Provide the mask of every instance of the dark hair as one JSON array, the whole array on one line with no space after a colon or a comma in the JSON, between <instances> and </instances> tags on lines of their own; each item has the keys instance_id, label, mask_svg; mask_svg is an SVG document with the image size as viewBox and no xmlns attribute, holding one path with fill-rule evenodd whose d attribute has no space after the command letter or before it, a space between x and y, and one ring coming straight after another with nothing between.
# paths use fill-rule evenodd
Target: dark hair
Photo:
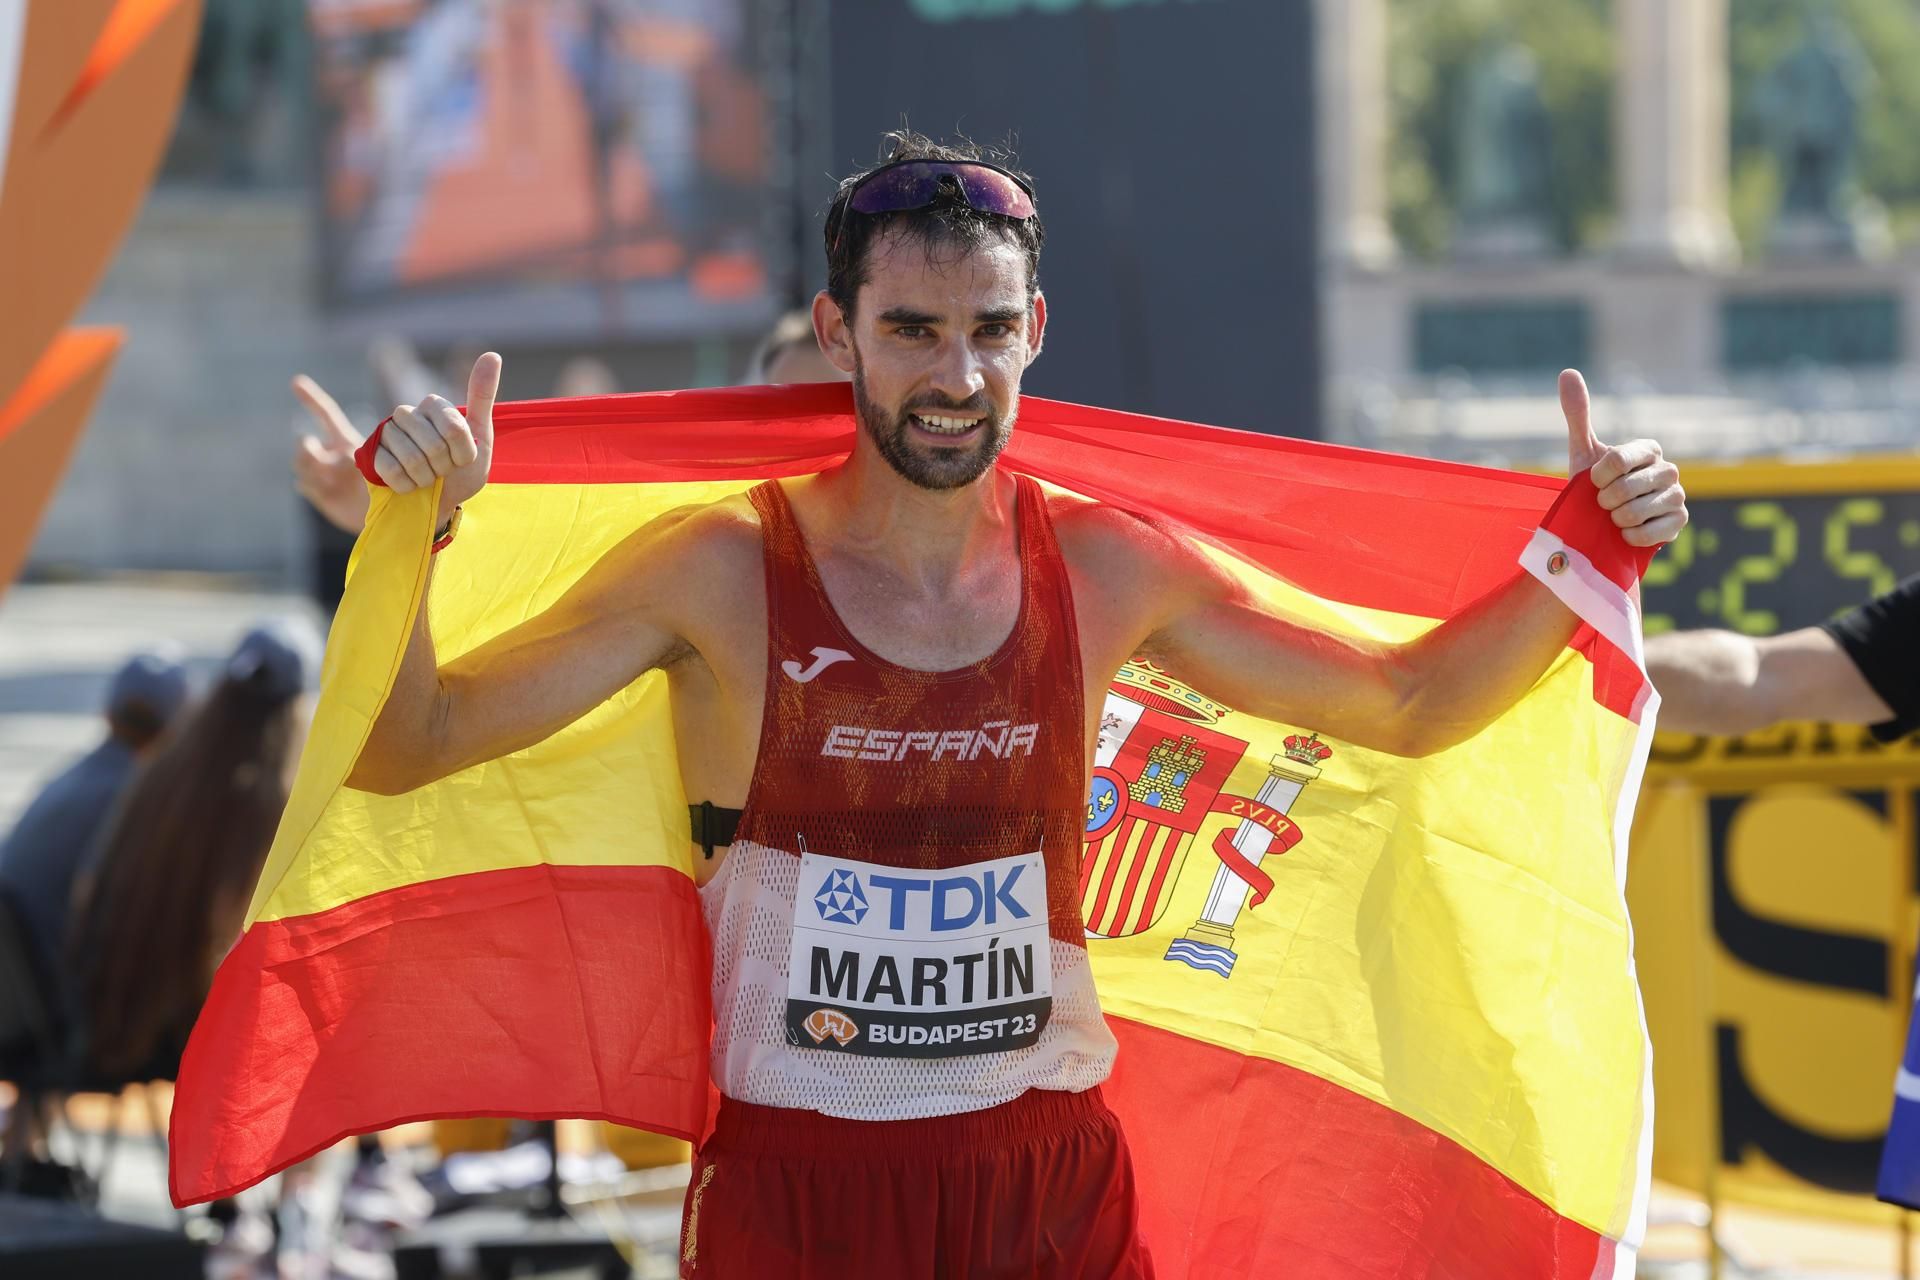
<instances>
[{"instance_id":1,"label":"dark hair","mask_svg":"<svg viewBox=\"0 0 1920 1280\"><path fill-rule=\"evenodd\" d=\"M167 724L161 713L146 702L136 698L127 698L108 710L107 718L111 734L136 751L143 749L159 738Z\"/></svg>"},{"instance_id":2,"label":"dark hair","mask_svg":"<svg viewBox=\"0 0 1920 1280\"><path fill-rule=\"evenodd\" d=\"M296 747L297 700L267 686L267 672L224 678L169 733L126 789L99 840L76 913L70 961L78 977L88 1065L101 1072L168 1076L207 992L213 966L230 944L287 800L286 768Z\"/></svg>"},{"instance_id":3,"label":"dark hair","mask_svg":"<svg viewBox=\"0 0 1920 1280\"><path fill-rule=\"evenodd\" d=\"M952 245L967 254L997 236L1007 239L1022 251L1028 269L1027 296L1030 304L1039 288L1039 258L1045 235L1039 214L1022 221L972 209L956 189L945 193L936 203L923 209L867 215L849 210L846 204L855 186L874 169L868 169L842 180L826 215L827 293L850 320L858 290L869 278L868 250L888 229L897 229L903 238L932 250L937 244ZM1030 177L1018 169L1010 147L983 147L965 138L943 145L918 132L904 128L884 134L878 166L910 160L987 161L1008 170L1030 185Z\"/></svg>"}]
</instances>

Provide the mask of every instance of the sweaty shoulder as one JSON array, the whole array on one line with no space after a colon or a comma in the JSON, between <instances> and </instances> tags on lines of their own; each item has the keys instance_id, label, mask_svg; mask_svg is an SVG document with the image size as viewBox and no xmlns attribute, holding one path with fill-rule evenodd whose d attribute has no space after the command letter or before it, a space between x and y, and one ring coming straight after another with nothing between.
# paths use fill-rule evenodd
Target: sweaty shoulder
<instances>
[{"instance_id":1,"label":"sweaty shoulder","mask_svg":"<svg viewBox=\"0 0 1920 1280\"><path fill-rule=\"evenodd\" d=\"M1048 509L1063 555L1076 575L1086 574L1106 581L1129 581L1141 587L1165 579L1190 579L1207 561L1187 535L1169 522L1081 496L1056 492L1048 494Z\"/></svg>"},{"instance_id":2,"label":"sweaty shoulder","mask_svg":"<svg viewBox=\"0 0 1920 1280\"><path fill-rule=\"evenodd\" d=\"M1095 646L1088 659L1124 661L1174 619L1233 591L1233 584L1179 527L1164 520L1069 493L1054 493L1045 500L1073 588L1073 611L1078 616L1082 640Z\"/></svg>"},{"instance_id":3,"label":"sweaty shoulder","mask_svg":"<svg viewBox=\"0 0 1920 1280\"><path fill-rule=\"evenodd\" d=\"M619 563L617 590L637 608L668 626L692 651L706 654L762 627L766 600L759 582L765 579L760 550L760 516L743 492L715 501L667 510L631 534L609 558Z\"/></svg>"},{"instance_id":4,"label":"sweaty shoulder","mask_svg":"<svg viewBox=\"0 0 1920 1280\"><path fill-rule=\"evenodd\" d=\"M727 621L723 612L746 594L757 601L760 593L740 591L743 585L757 585L761 579L761 535L758 515L743 494L708 503L693 504L668 510L631 532L602 558L582 585L588 589L578 601L580 609L621 611L650 621L688 640L708 632L711 623Z\"/></svg>"},{"instance_id":5,"label":"sweaty shoulder","mask_svg":"<svg viewBox=\"0 0 1920 1280\"><path fill-rule=\"evenodd\" d=\"M627 536L611 553L645 576L675 580L688 590L715 575L721 582L760 572L760 515L742 492L712 503L694 503L663 512Z\"/></svg>"}]
</instances>

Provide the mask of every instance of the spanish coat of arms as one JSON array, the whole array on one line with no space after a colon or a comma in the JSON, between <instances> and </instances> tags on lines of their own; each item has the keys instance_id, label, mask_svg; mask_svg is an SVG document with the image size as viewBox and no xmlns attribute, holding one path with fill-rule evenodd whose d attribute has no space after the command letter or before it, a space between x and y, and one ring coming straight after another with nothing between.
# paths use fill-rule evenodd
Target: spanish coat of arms
<instances>
[{"instance_id":1,"label":"spanish coat of arms","mask_svg":"<svg viewBox=\"0 0 1920 1280\"><path fill-rule=\"evenodd\" d=\"M1234 964L1233 926L1242 908L1262 902L1273 887L1273 878L1259 866L1266 857L1281 855L1301 840L1301 830L1287 815L1294 801L1333 752L1313 734L1288 736L1256 796L1228 795L1227 781L1251 745L1218 730L1229 709L1180 684L1146 662L1136 661L1121 669L1107 692L1091 778L1082 864L1082 904L1089 940L1125 938L1149 931L1161 920L1194 840L1211 813L1240 818L1216 834L1210 849L1219 861L1200 919L1168 948L1165 958L1229 977Z\"/></svg>"}]
</instances>

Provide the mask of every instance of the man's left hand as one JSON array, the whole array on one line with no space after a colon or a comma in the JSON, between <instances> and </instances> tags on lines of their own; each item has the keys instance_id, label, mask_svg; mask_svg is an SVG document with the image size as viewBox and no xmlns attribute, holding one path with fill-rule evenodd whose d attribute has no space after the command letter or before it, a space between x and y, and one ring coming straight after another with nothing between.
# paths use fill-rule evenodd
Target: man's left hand
<instances>
[{"instance_id":1,"label":"man's left hand","mask_svg":"<svg viewBox=\"0 0 1920 1280\"><path fill-rule=\"evenodd\" d=\"M1652 440L1638 440L1610 447L1597 440L1591 425L1591 398L1581 373L1568 368L1559 375L1559 397L1569 434L1569 478L1587 470L1598 490L1598 500L1630 545L1645 547L1662 545L1675 539L1689 519L1677 467L1663 456L1660 444Z\"/></svg>"}]
</instances>

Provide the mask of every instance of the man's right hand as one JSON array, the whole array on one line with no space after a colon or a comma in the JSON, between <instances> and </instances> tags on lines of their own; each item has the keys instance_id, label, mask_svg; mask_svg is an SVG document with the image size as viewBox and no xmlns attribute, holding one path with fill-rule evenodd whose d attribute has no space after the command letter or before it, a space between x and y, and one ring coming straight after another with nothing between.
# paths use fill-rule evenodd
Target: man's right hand
<instances>
[{"instance_id":1,"label":"man's right hand","mask_svg":"<svg viewBox=\"0 0 1920 1280\"><path fill-rule=\"evenodd\" d=\"M444 525L455 508L479 492L487 480L494 444L493 410L501 379L502 358L492 351L479 356L469 377L466 414L438 395L429 395L417 406L398 406L381 434L373 469L394 493L404 493L433 484L438 477L445 480L435 526Z\"/></svg>"}]
</instances>

